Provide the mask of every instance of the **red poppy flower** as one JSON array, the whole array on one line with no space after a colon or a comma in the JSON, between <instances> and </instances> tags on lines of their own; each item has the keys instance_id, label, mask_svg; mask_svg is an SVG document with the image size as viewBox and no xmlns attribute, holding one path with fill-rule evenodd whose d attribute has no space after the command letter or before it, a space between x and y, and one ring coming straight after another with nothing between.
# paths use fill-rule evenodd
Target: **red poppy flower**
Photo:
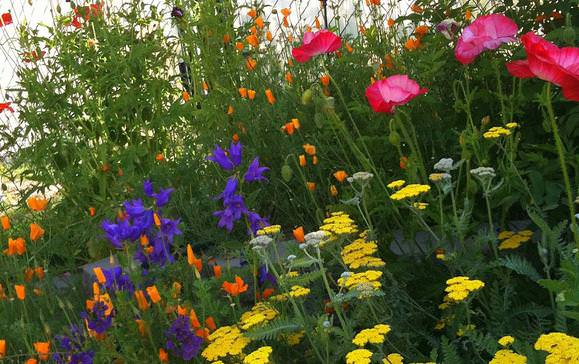
<instances>
[{"instance_id":1,"label":"red poppy flower","mask_svg":"<svg viewBox=\"0 0 579 364\"><path fill-rule=\"evenodd\" d=\"M374 112L392 113L396 106L403 105L405 104L417 96L424 94L428 91L426 88L422 88L413 80L406 75L394 75L382 80L376 81L366 89L366 96Z\"/></svg>"},{"instance_id":2,"label":"red poppy flower","mask_svg":"<svg viewBox=\"0 0 579 364\"><path fill-rule=\"evenodd\" d=\"M0 15L0 27L3 27L1 26L12 24L12 18L11 13L5 13Z\"/></svg>"},{"instance_id":3,"label":"red poppy flower","mask_svg":"<svg viewBox=\"0 0 579 364\"><path fill-rule=\"evenodd\" d=\"M298 63L304 63L308 61L313 57L322 54L331 53L336 51L341 47L342 43L341 38L337 35L327 30L321 30L314 33L310 32L304 33L302 45L299 47L292 49L292 55Z\"/></svg>"},{"instance_id":4,"label":"red poppy flower","mask_svg":"<svg viewBox=\"0 0 579 364\"><path fill-rule=\"evenodd\" d=\"M501 14L492 14L485 16L480 16L471 24L464 29L457 43L455 50L455 55L458 61L463 64L469 64L473 62L477 56L486 50L493 50L498 48L504 43L515 41L518 28L517 24L511 19Z\"/></svg>"},{"instance_id":5,"label":"red poppy flower","mask_svg":"<svg viewBox=\"0 0 579 364\"><path fill-rule=\"evenodd\" d=\"M573 101L579 101L579 48L575 47L568 47L560 48L531 32L521 36L521 40L525 48L527 56L527 60L522 60L510 62L506 66L511 75L521 78L529 78L536 77L554 84L562 88L563 96L567 99Z\"/></svg>"},{"instance_id":6,"label":"red poppy flower","mask_svg":"<svg viewBox=\"0 0 579 364\"><path fill-rule=\"evenodd\" d=\"M10 106L11 102L6 102L4 103L0 103L0 113L4 111L4 110L8 110L9 111L14 112L14 109Z\"/></svg>"}]
</instances>

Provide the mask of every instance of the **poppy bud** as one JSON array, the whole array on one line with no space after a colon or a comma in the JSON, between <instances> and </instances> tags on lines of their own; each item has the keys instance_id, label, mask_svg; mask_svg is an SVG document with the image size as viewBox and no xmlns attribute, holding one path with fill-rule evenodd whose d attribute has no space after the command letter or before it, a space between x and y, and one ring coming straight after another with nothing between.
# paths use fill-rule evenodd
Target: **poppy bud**
<instances>
[{"instance_id":1,"label":"poppy bud","mask_svg":"<svg viewBox=\"0 0 579 364\"><path fill-rule=\"evenodd\" d=\"M293 176L293 171L289 165L285 164L282 167L281 171L281 175L284 181L287 182L291 181L291 180Z\"/></svg>"},{"instance_id":2,"label":"poppy bud","mask_svg":"<svg viewBox=\"0 0 579 364\"><path fill-rule=\"evenodd\" d=\"M311 89L306 89L302 95L301 100L303 105L307 105L311 102L313 97L313 93Z\"/></svg>"},{"instance_id":3,"label":"poppy bud","mask_svg":"<svg viewBox=\"0 0 579 364\"><path fill-rule=\"evenodd\" d=\"M401 138L399 134L396 130L392 130L390 134L388 136L389 143L396 147L400 147L401 139Z\"/></svg>"}]
</instances>

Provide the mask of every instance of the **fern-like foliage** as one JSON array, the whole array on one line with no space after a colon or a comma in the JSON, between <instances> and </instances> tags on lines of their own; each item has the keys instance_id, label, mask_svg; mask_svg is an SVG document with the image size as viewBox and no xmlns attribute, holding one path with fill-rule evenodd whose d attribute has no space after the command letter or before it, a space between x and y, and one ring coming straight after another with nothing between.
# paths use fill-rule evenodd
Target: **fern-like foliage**
<instances>
[{"instance_id":1,"label":"fern-like foliage","mask_svg":"<svg viewBox=\"0 0 579 364\"><path fill-rule=\"evenodd\" d=\"M517 255L509 255L497 261L499 265L507 268L517 273L525 276L535 282L543 278L541 276L535 268L529 261L522 257Z\"/></svg>"},{"instance_id":2,"label":"fern-like foliage","mask_svg":"<svg viewBox=\"0 0 579 364\"><path fill-rule=\"evenodd\" d=\"M291 286L295 285L306 286L315 281L321 278L321 272L319 271L312 271L314 272L309 272L303 273L296 277L290 277L284 278L282 283L287 286Z\"/></svg>"},{"instance_id":3,"label":"fern-like foliage","mask_svg":"<svg viewBox=\"0 0 579 364\"><path fill-rule=\"evenodd\" d=\"M259 340L273 340L281 334L295 331L300 329L300 325L296 324L294 319L278 319L272 321L265 325L257 327L245 333L245 335L252 339Z\"/></svg>"},{"instance_id":4,"label":"fern-like foliage","mask_svg":"<svg viewBox=\"0 0 579 364\"><path fill-rule=\"evenodd\" d=\"M443 337L441 341L441 347L443 359L443 363L448 364L462 364L463 362L458 352L453 343L450 342L447 337Z\"/></svg>"}]
</instances>

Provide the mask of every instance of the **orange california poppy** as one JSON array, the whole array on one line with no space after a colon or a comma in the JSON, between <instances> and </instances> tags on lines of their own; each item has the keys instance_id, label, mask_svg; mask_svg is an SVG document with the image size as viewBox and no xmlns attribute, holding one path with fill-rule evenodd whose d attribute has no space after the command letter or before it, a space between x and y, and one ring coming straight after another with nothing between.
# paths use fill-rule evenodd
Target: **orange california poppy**
<instances>
[{"instance_id":1,"label":"orange california poppy","mask_svg":"<svg viewBox=\"0 0 579 364\"><path fill-rule=\"evenodd\" d=\"M4 254L9 256L16 255L23 255L26 251L26 243L24 239L22 238L17 238L15 239L9 238L7 250L6 248L3 252Z\"/></svg>"},{"instance_id":2,"label":"orange california poppy","mask_svg":"<svg viewBox=\"0 0 579 364\"><path fill-rule=\"evenodd\" d=\"M333 174L333 175L337 181L341 183L347 179L348 175L345 171L341 170L337 171Z\"/></svg>"},{"instance_id":3,"label":"orange california poppy","mask_svg":"<svg viewBox=\"0 0 579 364\"><path fill-rule=\"evenodd\" d=\"M227 115L233 115L234 111L234 109L232 105L229 105L227 111Z\"/></svg>"},{"instance_id":4,"label":"orange california poppy","mask_svg":"<svg viewBox=\"0 0 579 364\"><path fill-rule=\"evenodd\" d=\"M307 161L305 155L301 154L300 156L299 154L299 163L301 167L305 167L307 165Z\"/></svg>"},{"instance_id":5,"label":"orange california poppy","mask_svg":"<svg viewBox=\"0 0 579 364\"><path fill-rule=\"evenodd\" d=\"M139 334L144 337L146 334L146 326L144 320L140 319L136 319L135 322L136 323Z\"/></svg>"},{"instance_id":6,"label":"orange california poppy","mask_svg":"<svg viewBox=\"0 0 579 364\"><path fill-rule=\"evenodd\" d=\"M212 316L208 316L205 321L206 326L212 331L213 331L217 329L217 327L214 320Z\"/></svg>"},{"instance_id":7,"label":"orange california poppy","mask_svg":"<svg viewBox=\"0 0 579 364\"><path fill-rule=\"evenodd\" d=\"M256 69L257 63L257 61L251 57L247 57L245 63L246 68L248 71L252 71Z\"/></svg>"},{"instance_id":8,"label":"orange california poppy","mask_svg":"<svg viewBox=\"0 0 579 364\"><path fill-rule=\"evenodd\" d=\"M248 285L243 281L241 277L237 276L235 278L235 282L233 283L225 281L222 285L222 289L226 291L231 296L235 297L242 293L246 292L248 288Z\"/></svg>"},{"instance_id":9,"label":"orange california poppy","mask_svg":"<svg viewBox=\"0 0 579 364\"><path fill-rule=\"evenodd\" d=\"M293 77L292 73L288 71L288 73L287 71L285 75L285 79L289 84L293 83Z\"/></svg>"},{"instance_id":10,"label":"orange california poppy","mask_svg":"<svg viewBox=\"0 0 579 364\"><path fill-rule=\"evenodd\" d=\"M429 31L429 27L425 25L421 25L415 28L415 33L418 38L424 37L428 32Z\"/></svg>"},{"instance_id":11,"label":"orange california poppy","mask_svg":"<svg viewBox=\"0 0 579 364\"><path fill-rule=\"evenodd\" d=\"M266 89L265 92L265 94L269 103L273 105L276 101L276 99L271 90L272 89Z\"/></svg>"},{"instance_id":12,"label":"orange california poppy","mask_svg":"<svg viewBox=\"0 0 579 364\"><path fill-rule=\"evenodd\" d=\"M169 355L163 348L159 348L159 359L161 363L169 363Z\"/></svg>"},{"instance_id":13,"label":"orange california poppy","mask_svg":"<svg viewBox=\"0 0 579 364\"><path fill-rule=\"evenodd\" d=\"M138 306L140 310L145 311L148 309L150 305L149 304L147 301L143 291L142 290L138 290L136 291L135 291L134 295L137 301Z\"/></svg>"},{"instance_id":14,"label":"orange california poppy","mask_svg":"<svg viewBox=\"0 0 579 364\"><path fill-rule=\"evenodd\" d=\"M188 102L190 99L190 95L187 91L183 91L182 93L182 97L185 102Z\"/></svg>"},{"instance_id":15,"label":"orange california poppy","mask_svg":"<svg viewBox=\"0 0 579 364\"><path fill-rule=\"evenodd\" d=\"M219 265L214 265L213 268L214 275L217 279L221 278L222 274L222 267Z\"/></svg>"},{"instance_id":16,"label":"orange california poppy","mask_svg":"<svg viewBox=\"0 0 579 364\"><path fill-rule=\"evenodd\" d=\"M291 124L293 125L295 129L300 129L301 125L301 124L297 118L292 118L291 120Z\"/></svg>"},{"instance_id":17,"label":"orange california poppy","mask_svg":"<svg viewBox=\"0 0 579 364\"><path fill-rule=\"evenodd\" d=\"M411 10L414 12L418 14L422 13L424 11L423 8L418 5L419 4L414 3L413 5L412 3Z\"/></svg>"},{"instance_id":18,"label":"orange california poppy","mask_svg":"<svg viewBox=\"0 0 579 364\"><path fill-rule=\"evenodd\" d=\"M196 257L190 244L188 244L187 247L187 260L189 265L191 266L195 266L195 267L199 273L201 273L203 268L202 263L202 259L200 259Z\"/></svg>"},{"instance_id":19,"label":"orange california poppy","mask_svg":"<svg viewBox=\"0 0 579 364\"><path fill-rule=\"evenodd\" d=\"M251 89L248 89L248 97L250 100L254 100L256 96L256 91Z\"/></svg>"},{"instance_id":20,"label":"orange california poppy","mask_svg":"<svg viewBox=\"0 0 579 364\"><path fill-rule=\"evenodd\" d=\"M318 163L318 158L315 154L312 158L312 163L313 165L317 165Z\"/></svg>"},{"instance_id":21,"label":"orange california poppy","mask_svg":"<svg viewBox=\"0 0 579 364\"><path fill-rule=\"evenodd\" d=\"M15 285L14 287L16 292L17 298L22 301L24 301L26 297L26 289L24 285Z\"/></svg>"},{"instance_id":22,"label":"orange california poppy","mask_svg":"<svg viewBox=\"0 0 579 364\"><path fill-rule=\"evenodd\" d=\"M36 267L34 270L34 272L37 278L41 280L44 279L45 275L45 271L43 267Z\"/></svg>"},{"instance_id":23,"label":"orange california poppy","mask_svg":"<svg viewBox=\"0 0 579 364\"><path fill-rule=\"evenodd\" d=\"M101 267L96 267L92 269L97 279L98 283L103 284L107 283L106 282L106 277Z\"/></svg>"},{"instance_id":24,"label":"orange california poppy","mask_svg":"<svg viewBox=\"0 0 579 364\"><path fill-rule=\"evenodd\" d=\"M307 189L310 191L314 191L316 188L316 183L314 182L306 182Z\"/></svg>"},{"instance_id":25,"label":"orange california poppy","mask_svg":"<svg viewBox=\"0 0 579 364\"><path fill-rule=\"evenodd\" d=\"M271 32L271 31L268 30L266 33L266 39L271 42L273 40L273 36Z\"/></svg>"},{"instance_id":26,"label":"orange california poppy","mask_svg":"<svg viewBox=\"0 0 579 364\"><path fill-rule=\"evenodd\" d=\"M37 342L33 344L36 351L38 353L41 360L47 360L49 359L50 349L50 342Z\"/></svg>"},{"instance_id":27,"label":"orange california poppy","mask_svg":"<svg viewBox=\"0 0 579 364\"><path fill-rule=\"evenodd\" d=\"M303 147L304 151L309 155L312 156L316 154L316 148L314 145L308 144L304 144Z\"/></svg>"},{"instance_id":28,"label":"orange california poppy","mask_svg":"<svg viewBox=\"0 0 579 364\"><path fill-rule=\"evenodd\" d=\"M244 45L243 43L238 41L238 42L235 43L235 48L240 51L242 51L244 49Z\"/></svg>"},{"instance_id":29,"label":"orange california poppy","mask_svg":"<svg viewBox=\"0 0 579 364\"><path fill-rule=\"evenodd\" d=\"M24 279L26 282L30 282L34 276L34 270L31 268L27 268L24 272Z\"/></svg>"},{"instance_id":30,"label":"orange california poppy","mask_svg":"<svg viewBox=\"0 0 579 364\"><path fill-rule=\"evenodd\" d=\"M89 207L89 215L92 217L94 217L96 213L96 209L93 207Z\"/></svg>"},{"instance_id":31,"label":"orange california poppy","mask_svg":"<svg viewBox=\"0 0 579 364\"><path fill-rule=\"evenodd\" d=\"M311 26L307 25L306 26L306 32L312 32L312 30Z\"/></svg>"},{"instance_id":32,"label":"orange california poppy","mask_svg":"<svg viewBox=\"0 0 579 364\"><path fill-rule=\"evenodd\" d=\"M30 239L33 241L35 241L39 239L43 236L45 232L43 228L39 225L35 223L31 223L33 224L30 224Z\"/></svg>"},{"instance_id":33,"label":"orange california poppy","mask_svg":"<svg viewBox=\"0 0 579 364\"><path fill-rule=\"evenodd\" d=\"M262 17L258 17L255 19L255 23L258 28L263 29L264 27L264 19L263 21Z\"/></svg>"},{"instance_id":34,"label":"orange california poppy","mask_svg":"<svg viewBox=\"0 0 579 364\"><path fill-rule=\"evenodd\" d=\"M247 88L242 88L244 87L240 88L239 87L238 91L241 97L243 98L247 98L248 95L247 92L248 91Z\"/></svg>"},{"instance_id":35,"label":"orange california poppy","mask_svg":"<svg viewBox=\"0 0 579 364\"><path fill-rule=\"evenodd\" d=\"M237 143L240 139L238 134L236 133L234 133L232 137L232 141L235 143Z\"/></svg>"},{"instance_id":36,"label":"orange california poppy","mask_svg":"<svg viewBox=\"0 0 579 364\"><path fill-rule=\"evenodd\" d=\"M157 303L161 301L161 297L156 286L154 285L146 288L147 293L149 296L152 302L156 304Z\"/></svg>"},{"instance_id":37,"label":"orange california poppy","mask_svg":"<svg viewBox=\"0 0 579 364\"><path fill-rule=\"evenodd\" d=\"M199 322L198 318L194 309L191 309L189 315L190 322L192 327L196 328L200 328L201 326L200 322Z\"/></svg>"},{"instance_id":38,"label":"orange california poppy","mask_svg":"<svg viewBox=\"0 0 579 364\"><path fill-rule=\"evenodd\" d=\"M300 243L302 243L305 241L304 234L304 230L303 226L300 226L295 229L293 229L293 235L296 241Z\"/></svg>"},{"instance_id":39,"label":"orange california poppy","mask_svg":"<svg viewBox=\"0 0 579 364\"><path fill-rule=\"evenodd\" d=\"M381 4L381 0L369 0L370 5L379 6Z\"/></svg>"},{"instance_id":40,"label":"orange california poppy","mask_svg":"<svg viewBox=\"0 0 579 364\"><path fill-rule=\"evenodd\" d=\"M275 291L275 289L273 288L267 288L263 290L262 296L264 300L267 300Z\"/></svg>"},{"instance_id":41,"label":"orange california poppy","mask_svg":"<svg viewBox=\"0 0 579 364\"><path fill-rule=\"evenodd\" d=\"M156 154L155 159L157 161L161 162L165 160L164 154L160 152Z\"/></svg>"},{"instance_id":42,"label":"orange california poppy","mask_svg":"<svg viewBox=\"0 0 579 364\"><path fill-rule=\"evenodd\" d=\"M0 359L1 359L5 358L6 354L6 342L3 338L1 341L0 339Z\"/></svg>"},{"instance_id":43,"label":"orange california poppy","mask_svg":"<svg viewBox=\"0 0 579 364\"><path fill-rule=\"evenodd\" d=\"M466 21L470 21L472 17L472 13L470 9L466 9L465 15L465 19Z\"/></svg>"},{"instance_id":44,"label":"orange california poppy","mask_svg":"<svg viewBox=\"0 0 579 364\"><path fill-rule=\"evenodd\" d=\"M253 48L257 48L259 45L259 41L258 37L254 34L247 36L246 39L247 43L251 45Z\"/></svg>"},{"instance_id":45,"label":"orange california poppy","mask_svg":"<svg viewBox=\"0 0 579 364\"><path fill-rule=\"evenodd\" d=\"M293 135L295 131L295 126L290 122L283 125L282 130L283 131L288 135Z\"/></svg>"},{"instance_id":46,"label":"orange california poppy","mask_svg":"<svg viewBox=\"0 0 579 364\"><path fill-rule=\"evenodd\" d=\"M33 358L31 358L27 359L24 363L25 364L38 364L38 363L37 359Z\"/></svg>"},{"instance_id":47,"label":"orange california poppy","mask_svg":"<svg viewBox=\"0 0 579 364\"><path fill-rule=\"evenodd\" d=\"M231 36L229 34L225 34L224 36L223 34L223 41L226 45L227 44L231 41Z\"/></svg>"},{"instance_id":48,"label":"orange california poppy","mask_svg":"<svg viewBox=\"0 0 579 364\"><path fill-rule=\"evenodd\" d=\"M254 9L250 9L247 13L247 15L251 17L252 18L256 18L257 14L256 10Z\"/></svg>"},{"instance_id":49,"label":"orange california poppy","mask_svg":"<svg viewBox=\"0 0 579 364\"><path fill-rule=\"evenodd\" d=\"M288 59L287 63L290 68L294 66L294 64L292 59Z\"/></svg>"},{"instance_id":50,"label":"orange california poppy","mask_svg":"<svg viewBox=\"0 0 579 364\"><path fill-rule=\"evenodd\" d=\"M323 86L329 86L330 82L330 76L327 74L324 75L320 77L320 82L321 82Z\"/></svg>"},{"instance_id":51,"label":"orange california poppy","mask_svg":"<svg viewBox=\"0 0 579 364\"><path fill-rule=\"evenodd\" d=\"M281 8L281 12L284 17L288 17L291 13L291 9L287 8L283 8L282 10Z\"/></svg>"},{"instance_id":52,"label":"orange california poppy","mask_svg":"<svg viewBox=\"0 0 579 364\"><path fill-rule=\"evenodd\" d=\"M44 198L35 196L31 197L27 200L27 204L30 209L37 212L45 210L49 201Z\"/></svg>"},{"instance_id":53,"label":"orange california poppy","mask_svg":"<svg viewBox=\"0 0 579 364\"><path fill-rule=\"evenodd\" d=\"M336 197L338 195L338 191L336 186L335 185L331 185L330 188L330 194L332 197Z\"/></svg>"},{"instance_id":54,"label":"orange california poppy","mask_svg":"<svg viewBox=\"0 0 579 364\"><path fill-rule=\"evenodd\" d=\"M287 35L289 36L287 36L288 40L290 43L293 42L293 38L294 39L292 34L291 33Z\"/></svg>"},{"instance_id":55,"label":"orange california poppy","mask_svg":"<svg viewBox=\"0 0 579 364\"><path fill-rule=\"evenodd\" d=\"M352 53L353 52L353 48L348 41L347 43L346 41L345 45L348 52L348 53Z\"/></svg>"},{"instance_id":56,"label":"orange california poppy","mask_svg":"<svg viewBox=\"0 0 579 364\"><path fill-rule=\"evenodd\" d=\"M420 45L420 39L416 38L409 38L405 43L404 47L408 50L411 51L418 49Z\"/></svg>"},{"instance_id":57,"label":"orange california poppy","mask_svg":"<svg viewBox=\"0 0 579 364\"><path fill-rule=\"evenodd\" d=\"M208 83L204 80L202 82L202 88L204 91L208 91L209 85L208 87Z\"/></svg>"},{"instance_id":58,"label":"orange california poppy","mask_svg":"<svg viewBox=\"0 0 579 364\"><path fill-rule=\"evenodd\" d=\"M321 29L321 25L319 20L317 16L315 16L314 20L315 28L320 29Z\"/></svg>"},{"instance_id":59,"label":"orange california poppy","mask_svg":"<svg viewBox=\"0 0 579 364\"><path fill-rule=\"evenodd\" d=\"M8 216L7 215L3 215L0 219L1 221L2 227L4 231L9 230L11 226L10 220Z\"/></svg>"},{"instance_id":60,"label":"orange california poppy","mask_svg":"<svg viewBox=\"0 0 579 364\"><path fill-rule=\"evenodd\" d=\"M395 23L395 20L393 18L389 18L387 21L388 28L389 27L393 27Z\"/></svg>"}]
</instances>

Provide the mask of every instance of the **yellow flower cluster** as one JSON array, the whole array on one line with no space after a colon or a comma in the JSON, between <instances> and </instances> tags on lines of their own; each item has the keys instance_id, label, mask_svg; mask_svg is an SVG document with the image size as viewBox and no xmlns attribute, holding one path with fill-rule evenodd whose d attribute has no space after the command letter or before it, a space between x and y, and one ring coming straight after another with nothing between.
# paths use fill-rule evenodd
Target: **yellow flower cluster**
<instances>
[{"instance_id":1,"label":"yellow flower cluster","mask_svg":"<svg viewBox=\"0 0 579 364\"><path fill-rule=\"evenodd\" d=\"M476 329L476 326L474 324L471 324L467 325L459 327L456 333L456 334L458 337L462 337L466 334L472 332Z\"/></svg>"},{"instance_id":2,"label":"yellow flower cluster","mask_svg":"<svg viewBox=\"0 0 579 364\"><path fill-rule=\"evenodd\" d=\"M396 201L409 199L414 198L424 193L430 191L431 187L428 185L415 184L411 184L404 187L396 192L390 196L391 199Z\"/></svg>"},{"instance_id":3,"label":"yellow flower cluster","mask_svg":"<svg viewBox=\"0 0 579 364\"><path fill-rule=\"evenodd\" d=\"M323 231L329 232L336 235L340 235L356 233L357 231L357 226L353 220L351 219L349 215L343 212L333 212L329 218L324 219L323 224L319 229Z\"/></svg>"},{"instance_id":4,"label":"yellow flower cluster","mask_svg":"<svg viewBox=\"0 0 579 364\"><path fill-rule=\"evenodd\" d=\"M511 350L503 349L496 352L494 357L488 364L526 364L528 359L524 356L516 353Z\"/></svg>"},{"instance_id":5,"label":"yellow flower cluster","mask_svg":"<svg viewBox=\"0 0 579 364\"><path fill-rule=\"evenodd\" d=\"M346 364L370 364L371 362L372 352L366 349L356 349L346 354Z\"/></svg>"},{"instance_id":6,"label":"yellow flower cluster","mask_svg":"<svg viewBox=\"0 0 579 364\"><path fill-rule=\"evenodd\" d=\"M484 139L496 139L502 136L507 136L511 134L511 132L509 129L501 127L491 127L488 131L483 134Z\"/></svg>"},{"instance_id":7,"label":"yellow flower cluster","mask_svg":"<svg viewBox=\"0 0 579 364\"><path fill-rule=\"evenodd\" d=\"M411 205L415 208L421 210L425 210L428 205L428 203L419 202L415 202Z\"/></svg>"},{"instance_id":8,"label":"yellow flower cluster","mask_svg":"<svg viewBox=\"0 0 579 364\"><path fill-rule=\"evenodd\" d=\"M515 122L510 122L505 125L508 129L514 129L520 126L519 125L519 124Z\"/></svg>"},{"instance_id":9,"label":"yellow flower cluster","mask_svg":"<svg viewBox=\"0 0 579 364\"><path fill-rule=\"evenodd\" d=\"M397 180L390 182L387 186L388 188L393 189L398 189L405 185L406 183L406 181L404 180Z\"/></svg>"},{"instance_id":10,"label":"yellow flower cluster","mask_svg":"<svg viewBox=\"0 0 579 364\"><path fill-rule=\"evenodd\" d=\"M484 287L484 282L477 280L472 280L468 277L462 276L457 276L446 281L447 286L445 290L447 294L444 298L444 303L438 307L445 309L451 304L456 303L462 301L466 299L470 293L478 290Z\"/></svg>"},{"instance_id":11,"label":"yellow flower cluster","mask_svg":"<svg viewBox=\"0 0 579 364\"><path fill-rule=\"evenodd\" d=\"M247 330L251 328L268 322L272 320L279 315L278 311L271 307L267 304L263 302L258 302L252 309L243 313L240 319L240 325L243 330Z\"/></svg>"},{"instance_id":12,"label":"yellow flower cluster","mask_svg":"<svg viewBox=\"0 0 579 364\"><path fill-rule=\"evenodd\" d=\"M385 262L380 258L372 256L378 249L376 241L367 241L362 238L360 238L353 241L351 244L344 246L341 252L341 256L344 263L351 269L358 269L362 267L381 267L385 265Z\"/></svg>"},{"instance_id":13,"label":"yellow flower cluster","mask_svg":"<svg viewBox=\"0 0 579 364\"><path fill-rule=\"evenodd\" d=\"M549 353L544 364L564 364L579 363L579 338L574 337L563 333L555 332L541 335L534 345L534 349L545 351Z\"/></svg>"},{"instance_id":14,"label":"yellow flower cluster","mask_svg":"<svg viewBox=\"0 0 579 364\"><path fill-rule=\"evenodd\" d=\"M383 343L385 339L385 335L389 333L391 330L390 326L385 324L378 324L372 328L364 329L357 334L352 341L352 343L360 347L364 347L367 343L375 344L379 344Z\"/></svg>"},{"instance_id":15,"label":"yellow flower cluster","mask_svg":"<svg viewBox=\"0 0 579 364\"><path fill-rule=\"evenodd\" d=\"M512 231L503 231L499 233L498 238L501 242L498 247L499 250L514 249L518 248L524 243L530 240L533 234L532 230L524 230L516 233Z\"/></svg>"},{"instance_id":16,"label":"yellow flower cluster","mask_svg":"<svg viewBox=\"0 0 579 364\"><path fill-rule=\"evenodd\" d=\"M293 346L298 345L301 341L305 334L305 332L303 331L297 331L299 332L292 333L288 335L287 334L286 341L289 344L287 345Z\"/></svg>"},{"instance_id":17,"label":"yellow flower cluster","mask_svg":"<svg viewBox=\"0 0 579 364\"><path fill-rule=\"evenodd\" d=\"M243 361L243 364L267 364L271 363L270 360L270 355L273 350L271 346L264 346L254 351L246 356Z\"/></svg>"},{"instance_id":18,"label":"yellow flower cluster","mask_svg":"<svg viewBox=\"0 0 579 364\"><path fill-rule=\"evenodd\" d=\"M515 340L514 337L510 336L502 336L498 341L498 342L501 346L506 347L513 344Z\"/></svg>"},{"instance_id":19,"label":"yellow flower cluster","mask_svg":"<svg viewBox=\"0 0 579 364\"><path fill-rule=\"evenodd\" d=\"M358 273L354 273L347 277L342 277L338 279L338 284L348 290L357 289L368 287L374 290L381 288L381 284L379 280L383 274L381 271L370 270Z\"/></svg>"},{"instance_id":20,"label":"yellow flower cluster","mask_svg":"<svg viewBox=\"0 0 579 364\"><path fill-rule=\"evenodd\" d=\"M207 361L212 361L229 356L237 356L241 355L244 348L250 343L250 339L243 335L237 326L224 326L217 329L217 330L210 334L208 338L209 344L201 354Z\"/></svg>"},{"instance_id":21,"label":"yellow flower cluster","mask_svg":"<svg viewBox=\"0 0 579 364\"><path fill-rule=\"evenodd\" d=\"M289 292L276 295L271 297L272 300L277 301L287 301L289 295L290 297L297 298L307 296L312 291L310 290L312 289L297 285L293 285L295 286L292 286Z\"/></svg>"},{"instance_id":22,"label":"yellow flower cluster","mask_svg":"<svg viewBox=\"0 0 579 364\"><path fill-rule=\"evenodd\" d=\"M257 231L257 235L259 236L266 235L273 235L278 234L281 230L281 226L279 225L269 225L271 226L267 226Z\"/></svg>"},{"instance_id":23,"label":"yellow flower cluster","mask_svg":"<svg viewBox=\"0 0 579 364\"><path fill-rule=\"evenodd\" d=\"M392 353L387 356L387 357L383 359L382 363L385 364L403 364L403 356L397 353Z\"/></svg>"}]
</instances>

